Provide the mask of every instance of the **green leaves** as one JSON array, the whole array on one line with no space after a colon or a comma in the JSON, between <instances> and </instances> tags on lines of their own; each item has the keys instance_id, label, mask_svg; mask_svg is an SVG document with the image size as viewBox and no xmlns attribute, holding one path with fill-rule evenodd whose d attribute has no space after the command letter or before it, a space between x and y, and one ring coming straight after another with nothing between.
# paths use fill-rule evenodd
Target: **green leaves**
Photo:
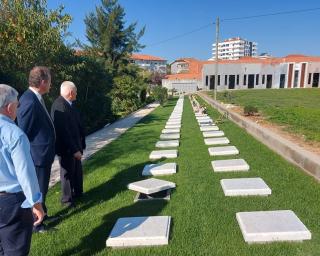
<instances>
[{"instance_id":1,"label":"green leaves","mask_svg":"<svg viewBox=\"0 0 320 256\"><path fill-rule=\"evenodd\" d=\"M120 5L117 0L101 0L101 6L97 7L95 13L89 13L85 18L87 38L91 45L85 47L86 50L94 54L97 58L101 58L115 76L119 74L119 68L124 62L128 63L128 57L135 51L137 51L143 47L138 41L144 33L144 28L140 30L137 34L135 32L137 23L130 24L126 28L124 19L125 15L125 11Z\"/></svg>"}]
</instances>

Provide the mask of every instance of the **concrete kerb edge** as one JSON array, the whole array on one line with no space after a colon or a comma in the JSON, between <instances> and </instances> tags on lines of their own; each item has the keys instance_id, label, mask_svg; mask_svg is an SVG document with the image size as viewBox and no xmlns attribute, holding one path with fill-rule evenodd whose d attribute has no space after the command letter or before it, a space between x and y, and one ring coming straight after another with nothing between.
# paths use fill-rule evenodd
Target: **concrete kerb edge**
<instances>
[{"instance_id":1,"label":"concrete kerb edge","mask_svg":"<svg viewBox=\"0 0 320 256\"><path fill-rule=\"evenodd\" d=\"M198 93L199 96L203 98L206 102L215 108L221 113L228 113L228 118L240 127L246 130L250 134L268 147L291 163L299 167L308 174L314 177L318 181L320 181L320 157L315 154L315 153L308 151L289 141L269 130L249 120L246 120L245 118L238 114L230 111L224 106L203 93Z\"/></svg>"}]
</instances>

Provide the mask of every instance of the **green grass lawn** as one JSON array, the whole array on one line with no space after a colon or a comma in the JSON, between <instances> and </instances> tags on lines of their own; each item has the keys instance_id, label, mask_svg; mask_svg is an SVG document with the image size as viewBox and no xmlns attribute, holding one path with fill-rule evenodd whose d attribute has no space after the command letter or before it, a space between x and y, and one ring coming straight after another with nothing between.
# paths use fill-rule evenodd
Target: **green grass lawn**
<instances>
[{"instance_id":1,"label":"green grass lawn","mask_svg":"<svg viewBox=\"0 0 320 256\"><path fill-rule=\"evenodd\" d=\"M210 161L217 158L210 157L194 115L189 100L185 97L179 153L177 160L178 171L176 175L161 177L178 184L169 202L151 202L133 203L135 193L126 188L128 183L142 179L141 174L144 165L149 163L148 157L154 146L176 102L172 100L164 107L160 107L143 119L138 124L86 162L84 168L86 174L84 179L85 197L77 202L77 207L72 210L63 210L59 203L59 185L49 191L48 204L51 214L59 214L63 216L61 220L50 225L57 230L43 234L37 234L33 236L31 255L146 255L165 255L180 256L191 255L276 256L320 255L320 206L318 202L320 195L320 186L315 180L287 162L229 121L223 122L220 126L230 140L240 151L239 158L244 158L252 169L246 173L213 173ZM249 245L245 243L235 217L237 211L276 210L292 209L313 234L312 240L301 243L280 243ZM106 249L105 242L116 220L121 217L140 216L153 216L167 215L172 216L172 221L169 245L157 247L114 249ZM268 197L225 197L220 186L220 179L232 177L262 177L272 189L272 195ZM218 113L208 106L209 114L213 117L217 117Z\"/></svg>"},{"instance_id":2,"label":"green grass lawn","mask_svg":"<svg viewBox=\"0 0 320 256\"><path fill-rule=\"evenodd\" d=\"M308 89L286 89L272 90L268 89L258 90L243 90L223 92L218 93L218 100L229 103L233 103L241 106L252 105L258 107L259 112L263 114L270 121L286 126L286 130L302 135L307 140L320 142L320 90L317 88L312 88ZM208 93L213 97L213 93Z\"/></svg>"}]
</instances>

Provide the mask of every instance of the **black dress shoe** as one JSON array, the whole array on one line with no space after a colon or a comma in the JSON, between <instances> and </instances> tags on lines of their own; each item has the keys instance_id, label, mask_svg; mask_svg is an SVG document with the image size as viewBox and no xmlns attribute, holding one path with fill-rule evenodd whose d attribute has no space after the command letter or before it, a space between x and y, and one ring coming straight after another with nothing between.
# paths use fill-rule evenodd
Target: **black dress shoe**
<instances>
[{"instance_id":1,"label":"black dress shoe","mask_svg":"<svg viewBox=\"0 0 320 256\"><path fill-rule=\"evenodd\" d=\"M42 223L36 226L33 226L33 233L43 233L47 232L47 230L44 224Z\"/></svg>"},{"instance_id":2,"label":"black dress shoe","mask_svg":"<svg viewBox=\"0 0 320 256\"><path fill-rule=\"evenodd\" d=\"M73 202L62 202L62 206L68 208L74 208L75 207L75 203Z\"/></svg>"},{"instance_id":3,"label":"black dress shoe","mask_svg":"<svg viewBox=\"0 0 320 256\"><path fill-rule=\"evenodd\" d=\"M43 220L43 221L47 221L51 222L56 221L61 218L59 217L61 216L51 216L45 215L44 219Z\"/></svg>"}]
</instances>

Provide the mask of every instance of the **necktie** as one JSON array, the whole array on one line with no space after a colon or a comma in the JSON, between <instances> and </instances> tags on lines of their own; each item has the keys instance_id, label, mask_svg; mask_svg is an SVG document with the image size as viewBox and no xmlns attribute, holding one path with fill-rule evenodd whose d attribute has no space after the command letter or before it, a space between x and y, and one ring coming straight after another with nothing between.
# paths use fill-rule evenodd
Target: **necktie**
<instances>
[{"instance_id":1,"label":"necktie","mask_svg":"<svg viewBox=\"0 0 320 256\"><path fill-rule=\"evenodd\" d=\"M55 129L54 125L50 116L48 112L44 101L42 97L41 96L40 102L44 109L52 125L54 132L54 133L56 137Z\"/></svg>"}]
</instances>

